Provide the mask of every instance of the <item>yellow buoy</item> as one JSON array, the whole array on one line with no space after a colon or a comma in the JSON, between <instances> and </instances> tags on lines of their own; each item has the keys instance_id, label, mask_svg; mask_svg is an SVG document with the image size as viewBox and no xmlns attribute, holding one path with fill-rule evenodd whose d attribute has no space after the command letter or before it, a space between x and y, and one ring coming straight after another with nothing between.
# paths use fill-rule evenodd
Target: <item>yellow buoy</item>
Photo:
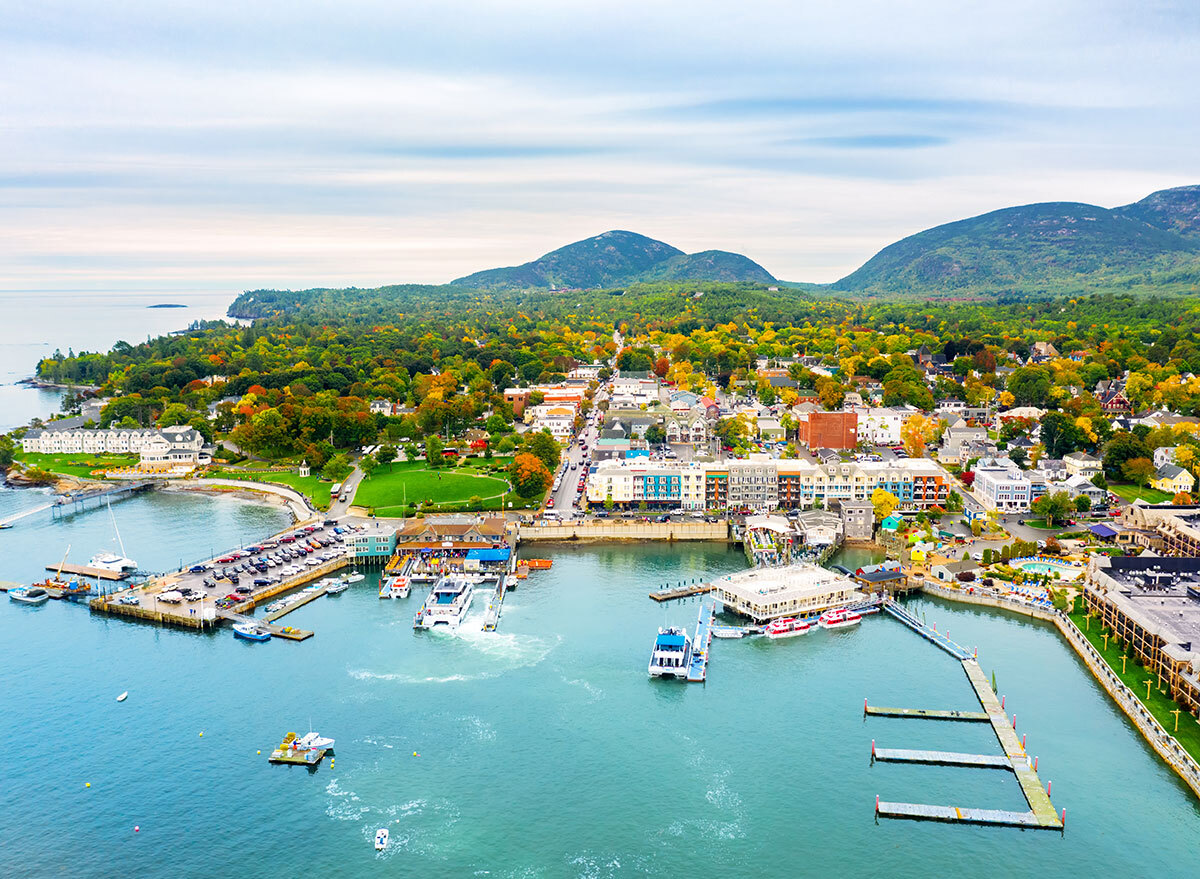
<instances>
[{"instance_id":1,"label":"yellow buoy","mask_svg":"<svg viewBox=\"0 0 1200 879\"><path fill-rule=\"evenodd\" d=\"M199 734L199 735L201 738L204 734L202 730Z\"/></svg>"},{"instance_id":2,"label":"yellow buoy","mask_svg":"<svg viewBox=\"0 0 1200 879\"><path fill-rule=\"evenodd\" d=\"M261 750L258 750L256 753L259 755L261 755Z\"/></svg>"},{"instance_id":3,"label":"yellow buoy","mask_svg":"<svg viewBox=\"0 0 1200 879\"><path fill-rule=\"evenodd\" d=\"M90 788L90 783L85 783L85 787L88 788Z\"/></svg>"}]
</instances>

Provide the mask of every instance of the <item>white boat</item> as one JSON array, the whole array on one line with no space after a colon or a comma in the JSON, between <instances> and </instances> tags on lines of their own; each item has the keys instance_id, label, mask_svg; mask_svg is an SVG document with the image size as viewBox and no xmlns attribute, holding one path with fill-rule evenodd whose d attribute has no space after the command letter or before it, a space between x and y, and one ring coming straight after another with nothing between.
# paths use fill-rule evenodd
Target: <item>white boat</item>
<instances>
[{"instance_id":1,"label":"white boat","mask_svg":"<svg viewBox=\"0 0 1200 879\"><path fill-rule=\"evenodd\" d=\"M349 584L345 582L335 581L325 587L326 594L331 595L340 594L348 589Z\"/></svg>"},{"instance_id":2,"label":"white boat","mask_svg":"<svg viewBox=\"0 0 1200 879\"><path fill-rule=\"evenodd\" d=\"M40 605L49 600L50 596L49 592L43 588L34 586L35 587L18 587L8 590L10 600L29 605Z\"/></svg>"},{"instance_id":3,"label":"white boat","mask_svg":"<svg viewBox=\"0 0 1200 879\"><path fill-rule=\"evenodd\" d=\"M744 637L746 633L744 628L733 626L713 626L712 631L713 637L724 639L740 639Z\"/></svg>"},{"instance_id":4,"label":"white boat","mask_svg":"<svg viewBox=\"0 0 1200 879\"><path fill-rule=\"evenodd\" d=\"M376 831L375 838L375 850L380 851L386 849L389 839L389 832L387 828L381 828Z\"/></svg>"},{"instance_id":5,"label":"white boat","mask_svg":"<svg viewBox=\"0 0 1200 879\"><path fill-rule=\"evenodd\" d=\"M335 739L322 737L315 732L310 731L296 741L296 750L317 750L328 749L334 746Z\"/></svg>"},{"instance_id":6,"label":"white boat","mask_svg":"<svg viewBox=\"0 0 1200 879\"><path fill-rule=\"evenodd\" d=\"M130 573L137 570L137 562L129 558L105 551L94 554L87 565L90 567L115 573Z\"/></svg>"},{"instance_id":7,"label":"white boat","mask_svg":"<svg viewBox=\"0 0 1200 879\"><path fill-rule=\"evenodd\" d=\"M414 628L432 629L441 627L455 629L459 626L469 611L473 595L473 586L470 581L460 576L447 576L442 577L433 588L414 619Z\"/></svg>"},{"instance_id":8,"label":"white boat","mask_svg":"<svg viewBox=\"0 0 1200 879\"><path fill-rule=\"evenodd\" d=\"M660 628L654 644L648 670L649 676L686 679L688 667L691 657L691 643L685 629L677 627Z\"/></svg>"},{"instance_id":9,"label":"white boat","mask_svg":"<svg viewBox=\"0 0 1200 879\"><path fill-rule=\"evenodd\" d=\"M355 583L360 582L365 579L365 575L354 570L349 576L344 577L345 581L352 584Z\"/></svg>"},{"instance_id":10,"label":"white boat","mask_svg":"<svg viewBox=\"0 0 1200 879\"><path fill-rule=\"evenodd\" d=\"M117 702L122 702L126 700L128 696L128 692L126 691L119 695L116 699Z\"/></svg>"},{"instance_id":11,"label":"white boat","mask_svg":"<svg viewBox=\"0 0 1200 879\"><path fill-rule=\"evenodd\" d=\"M862 618L861 614L842 608L827 611L820 616L818 623L821 628L831 629L852 626L860 623Z\"/></svg>"},{"instance_id":12,"label":"white boat","mask_svg":"<svg viewBox=\"0 0 1200 879\"><path fill-rule=\"evenodd\" d=\"M766 638L773 640L798 636L808 633L811 628L811 623L791 618L785 618L770 622L764 629L764 634Z\"/></svg>"},{"instance_id":13,"label":"white boat","mask_svg":"<svg viewBox=\"0 0 1200 879\"><path fill-rule=\"evenodd\" d=\"M386 579L381 586L379 596L382 599L398 599L407 598L410 593L410 587L408 578L401 576L394 576Z\"/></svg>"}]
</instances>

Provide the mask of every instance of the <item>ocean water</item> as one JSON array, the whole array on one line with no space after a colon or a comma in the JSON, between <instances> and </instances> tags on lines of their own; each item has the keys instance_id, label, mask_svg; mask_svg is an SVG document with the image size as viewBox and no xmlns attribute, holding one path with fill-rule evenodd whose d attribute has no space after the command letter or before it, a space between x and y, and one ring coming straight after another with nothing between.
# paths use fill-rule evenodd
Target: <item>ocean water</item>
<instances>
[{"instance_id":1,"label":"ocean water","mask_svg":"<svg viewBox=\"0 0 1200 879\"><path fill-rule=\"evenodd\" d=\"M308 642L256 644L92 616L83 608L55 603L34 610L0 602L0 733L10 745L0 788L0 876L493 876L497 877L838 876L923 877L961 871L973 876L1192 875L1197 864L1200 805L1154 756L1049 626L1005 615L920 599L913 606L979 652L985 671L993 672L1068 820L1065 834L873 820L873 798L1016 809L1024 804L1013 776L997 771L868 764L872 738L882 746L997 751L987 726L862 718L862 703L968 709L975 701L960 665L889 618L871 617L854 630L818 632L786 642L714 641L707 685L651 681L645 671L657 626L696 623L697 601L658 605L646 593L664 582L740 570L744 557L720 544L549 548L529 553L555 561L509 593L497 633L481 633L482 596L459 634L413 632L410 620L421 599L379 601L374 578L298 610L287 621L317 632ZM309 729L337 738L335 761L316 770L268 765L264 756L286 731ZM169 539L181 526L148 512L144 543ZM128 546L134 529L136 499L115 510ZM391 847L379 855L371 843L377 827L390 827ZM55 533L36 552L41 557L65 535Z\"/></svg>"},{"instance_id":2,"label":"ocean water","mask_svg":"<svg viewBox=\"0 0 1200 879\"><path fill-rule=\"evenodd\" d=\"M26 424L34 417L45 418L59 411L62 393L52 390L38 390L14 383L35 374L37 361L56 352L107 351L119 340L134 344L159 335L186 328L193 320L221 318L238 291L217 291L182 293L126 293L69 291L50 294L0 291L0 314L4 315L5 332L0 340L0 432ZM182 304L186 308L152 309L147 306L166 302Z\"/></svg>"}]
</instances>

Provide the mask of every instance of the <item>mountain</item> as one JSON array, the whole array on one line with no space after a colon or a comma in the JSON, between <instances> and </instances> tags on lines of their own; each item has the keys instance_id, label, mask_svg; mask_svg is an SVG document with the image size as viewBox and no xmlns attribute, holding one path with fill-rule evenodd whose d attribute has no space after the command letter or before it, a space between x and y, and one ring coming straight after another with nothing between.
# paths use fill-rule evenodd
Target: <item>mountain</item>
<instances>
[{"instance_id":1,"label":"mountain","mask_svg":"<svg viewBox=\"0 0 1200 879\"><path fill-rule=\"evenodd\" d=\"M532 288L543 287L595 288L624 285L648 280L774 281L773 277L756 263L742 255L723 251L709 251L688 255L666 243L627 231L611 231L567 245L523 265L482 271L451 281L454 286L482 288Z\"/></svg>"},{"instance_id":2,"label":"mountain","mask_svg":"<svg viewBox=\"0 0 1200 879\"><path fill-rule=\"evenodd\" d=\"M1135 203L1112 209L1116 213L1188 237L1200 238L1200 184L1158 191Z\"/></svg>"},{"instance_id":3,"label":"mountain","mask_svg":"<svg viewBox=\"0 0 1200 879\"><path fill-rule=\"evenodd\" d=\"M921 293L1025 291L1032 292L1063 285L1090 287L1115 285L1132 278L1148 282L1157 274L1200 269L1200 186L1157 192L1135 204L1113 209L1072 202L1046 203L1007 208L925 230L885 247L860 268L832 285L834 289L888 293Z\"/></svg>"}]
</instances>

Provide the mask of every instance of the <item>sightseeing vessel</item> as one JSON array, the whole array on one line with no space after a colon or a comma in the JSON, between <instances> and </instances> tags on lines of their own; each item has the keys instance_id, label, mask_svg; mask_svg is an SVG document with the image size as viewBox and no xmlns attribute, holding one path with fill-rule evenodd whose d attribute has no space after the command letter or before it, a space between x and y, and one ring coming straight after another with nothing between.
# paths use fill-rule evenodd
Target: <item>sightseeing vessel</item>
<instances>
[{"instance_id":1,"label":"sightseeing vessel","mask_svg":"<svg viewBox=\"0 0 1200 879\"><path fill-rule=\"evenodd\" d=\"M469 580L460 576L448 576L442 577L431 591L414 619L414 627L427 629L442 628L456 629L468 613L473 595L473 585Z\"/></svg>"},{"instance_id":2,"label":"sightseeing vessel","mask_svg":"<svg viewBox=\"0 0 1200 879\"><path fill-rule=\"evenodd\" d=\"M811 629L811 624L807 621L785 618L773 621L764 628L765 637L772 640L794 637L808 633Z\"/></svg>"},{"instance_id":3,"label":"sightseeing vessel","mask_svg":"<svg viewBox=\"0 0 1200 879\"><path fill-rule=\"evenodd\" d=\"M685 629L678 627L660 628L654 644L648 670L649 676L656 677L686 679L691 656L692 645Z\"/></svg>"},{"instance_id":4,"label":"sightseeing vessel","mask_svg":"<svg viewBox=\"0 0 1200 879\"><path fill-rule=\"evenodd\" d=\"M830 629L852 626L861 622L862 617L859 613L842 608L827 611L820 616L818 623L821 628Z\"/></svg>"}]
</instances>

